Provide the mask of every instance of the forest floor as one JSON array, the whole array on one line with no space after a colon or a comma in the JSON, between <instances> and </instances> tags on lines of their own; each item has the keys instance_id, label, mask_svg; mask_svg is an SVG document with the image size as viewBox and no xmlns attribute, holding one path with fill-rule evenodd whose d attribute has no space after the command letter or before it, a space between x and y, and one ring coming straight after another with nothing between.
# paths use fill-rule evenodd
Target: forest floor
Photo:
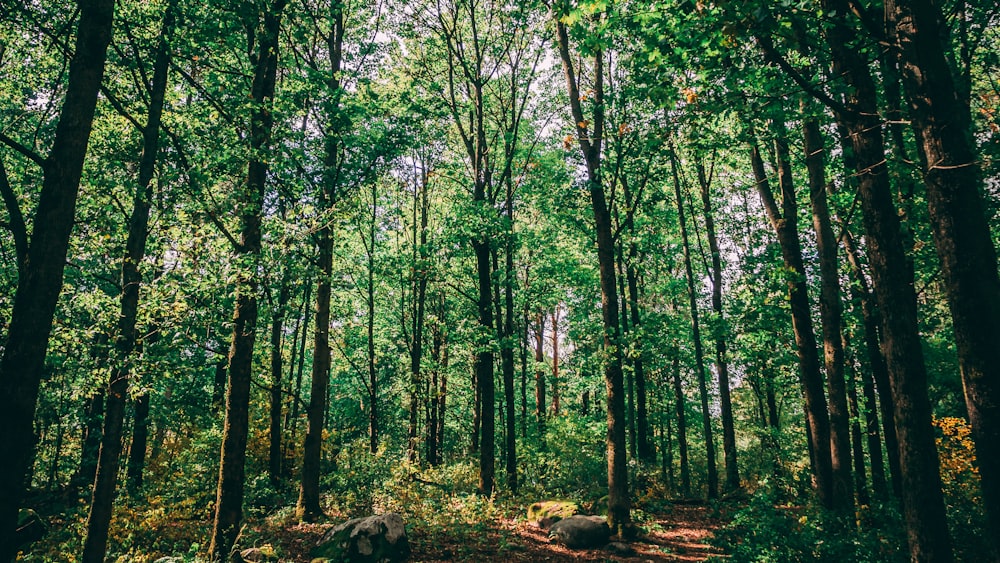
<instances>
[{"instance_id":1,"label":"forest floor","mask_svg":"<svg viewBox=\"0 0 1000 563\"><path fill-rule=\"evenodd\" d=\"M626 556L603 549L572 550L550 542L546 532L520 519L502 517L481 527L474 534L438 529L426 529L410 521L409 539L412 550L411 562L447 562L466 561L485 562L538 561L564 563L583 561L662 562L701 562L712 556L724 555L708 541L727 518L717 510L699 505L673 505L667 513L653 515L654 519L645 523L646 533L628 544L636 553ZM296 561L310 562L309 551L333 523L321 524L298 524L268 531L284 556Z\"/></svg>"}]
</instances>

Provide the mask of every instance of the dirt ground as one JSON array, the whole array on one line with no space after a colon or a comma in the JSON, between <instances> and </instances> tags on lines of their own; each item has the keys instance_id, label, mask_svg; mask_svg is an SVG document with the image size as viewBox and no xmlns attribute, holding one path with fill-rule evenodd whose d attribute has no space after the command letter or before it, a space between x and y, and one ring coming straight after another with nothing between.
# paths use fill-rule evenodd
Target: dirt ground
<instances>
[{"instance_id":1,"label":"dirt ground","mask_svg":"<svg viewBox=\"0 0 1000 563\"><path fill-rule=\"evenodd\" d=\"M444 562L528 562L532 561L564 563L585 561L646 562L701 562L714 555L723 555L709 544L709 540L722 523L722 519L708 507L695 505L674 505L667 514L656 515L655 525L649 525L646 534L628 543L635 554L625 555L605 549L571 550L550 542L546 532L521 521L501 520L496 528L489 529L475 540L441 534L431 537L416 530L409 537L412 553L410 561L431 563ZM295 561L310 562L309 551L332 524L299 524L284 529L275 540L280 543L283 555L293 557Z\"/></svg>"}]
</instances>

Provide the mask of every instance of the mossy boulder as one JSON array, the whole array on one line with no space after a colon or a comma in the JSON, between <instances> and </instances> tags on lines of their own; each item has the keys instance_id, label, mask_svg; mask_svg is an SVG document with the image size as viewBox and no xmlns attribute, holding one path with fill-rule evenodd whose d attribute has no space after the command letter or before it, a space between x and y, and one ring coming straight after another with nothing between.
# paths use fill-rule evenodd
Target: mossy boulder
<instances>
[{"instance_id":1,"label":"mossy boulder","mask_svg":"<svg viewBox=\"0 0 1000 563\"><path fill-rule=\"evenodd\" d=\"M329 530L311 552L314 561L322 561L358 563L394 563L404 561L410 556L410 549L402 517L394 512L382 515L356 518L343 523Z\"/></svg>"},{"instance_id":2,"label":"mossy boulder","mask_svg":"<svg viewBox=\"0 0 1000 563\"><path fill-rule=\"evenodd\" d=\"M588 516L576 515L559 521L552 525L549 534L550 539L572 549L581 549L601 547L609 541L611 532L606 519L600 516Z\"/></svg>"},{"instance_id":3,"label":"mossy boulder","mask_svg":"<svg viewBox=\"0 0 1000 563\"><path fill-rule=\"evenodd\" d=\"M528 509L527 514L528 522L542 529L549 529L552 525L561 520L578 514L582 511L577 503L570 501L550 500L531 504Z\"/></svg>"}]
</instances>

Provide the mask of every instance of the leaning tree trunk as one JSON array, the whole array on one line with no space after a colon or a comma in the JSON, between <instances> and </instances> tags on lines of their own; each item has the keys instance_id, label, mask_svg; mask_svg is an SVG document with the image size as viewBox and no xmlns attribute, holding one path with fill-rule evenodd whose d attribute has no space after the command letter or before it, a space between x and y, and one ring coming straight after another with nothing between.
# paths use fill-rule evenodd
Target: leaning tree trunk
<instances>
[{"instance_id":1,"label":"leaning tree trunk","mask_svg":"<svg viewBox=\"0 0 1000 563\"><path fill-rule=\"evenodd\" d=\"M37 158L43 169L43 179L33 223L33 231L19 275L7 336L0 365L0 450L6 458L0 466L0 561L10 561L17 555L15 532L19 508L24 494L25 479L33 458L34 436L33 423L47 346L57 301L60 294L84 160L92 128L98 93L104 72L107 45L111 39L115 1L111 0L82 0L78 2L80 14L74 55L69 65L69 80L53 144L47 159Z\"/></svg>"},{"instance_id":2,"label":"leaning tree trunk","mask_svg":"<svg viewBox=\"0 0 1000 563\"><path fill-rule=\"evenodd\" d=\"M830 441L833 484L833 499L835 508L846 511L854 505L851 484L851 459L850 420L844 375L844 353L842 343L842 313L836 238L833 233L826 196L825 151L824 142L818 121L813 118L805 118L803 122L803 146L808 174L809 191L821 278L819 301L825 365L829 398ZM810 105L803 100L802 108L804 114L810 110Z\"/></svg>"},{"instance_id":3,"label":"leaning tree trunk","mask_svg":"<svg viewBox=\"0 0 1000 563\"><path fill-rule=\"evenodd\" d=\"M139 266L145 257L153 182L159 146L160 127L170 60L168 36L173 25L176 0L172 0L166 7L155 58L147 119L143 134L143 147L139 165L138 182L134 197L124 255L121 265L121 283L120 308L115 346L118 365L112 368L108 389L103 431L82 558L85 563L102 563L105 557L113 506L117 488L119 464L122 447L125 407L129 399L129 382L138 336L136 328L142 278Z\"/></svg>"},{"instance_id":4,"label":"leaning tree trunk","mask_svg":"<svg viewBox=\"0 0 1000 563\"><path fill-rule=\"evenodd\" d=\"M926 161L924 173L930 219L952 318L967 408L976 447L976 461L980 473L984 504L991 529L1000 529L1000 345L1000 279L997 272L997 257L981 192L984 186L977 161L968 104L954 80L942 40L945 23L940 6L928 0L896 0L885 7L895 23L895 38L903 86L909 101L912 124ZM993 535L993 548L1000 551L1000 541Z\"/></svg>"},{"instance_id":5,"label":"leaning tree trunk","mask_svg":"<svg viewBox=\"0 0 1000 563\"><path fill-rule=\"evenodd\" d=\"M245 479L246 448L249 428L248 417L253 355L258 314L256 273L254 266L260 258L262 244L261 221L268 164L263 157L268 153L271 141L273 122L270 105L273 100L277 72L280 19L286 0L275 0L268 10L259 15L262 25L260 30L247 30L258 37L258 49L253 57L255 70L251 88L253 107L250 130L251 157L248 163L247 178L239 205L241 229L240 243L236 250L236 261L249 264L238 273L236 285L236 302L233 320L233 333L229 356L229 376L215 514L209 552L210 558L215 561L227 559L240 530Z\"/></svg>"},{"instance_id":6,"label":"leaning tree trunk","mask_svg":"<svg viewBox=\"0 0 1000 563\"><path fill-rule=\"evenodd\" d=\"M772 192L757 144L751 147L751 158L755 180L769 220L776 233L785 266L791 272L787 282L799 367L799 377L805 400L806 419L817 482L819 501L826 507L834 507L829 419L807 292L806 278L797 228L797 205L792 181L787 142L784 136L783 115L773 120L777 135L775 144L779 159L778 173L782 199L780 211Z\"/></svg>"}]
</instances>

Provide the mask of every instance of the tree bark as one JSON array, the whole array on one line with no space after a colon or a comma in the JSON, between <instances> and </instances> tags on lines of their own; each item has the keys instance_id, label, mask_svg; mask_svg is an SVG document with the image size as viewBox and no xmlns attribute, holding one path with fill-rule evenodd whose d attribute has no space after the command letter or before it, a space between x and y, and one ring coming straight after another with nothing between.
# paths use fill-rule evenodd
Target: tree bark
<instances>
[{"instance_id":1,"label":"tree bark","mask_svg":"<svg viewBox=\"0 0 1000 563\"><path fill-rule=\"evenodd\" d=\"M215 515L208 556L215 562L228 558L240 530L245 479L245 456L249 427L248 415L253 356L258 315L256 272L254 267L261 254L261 219L268 165L264 158L270 147L273 123L270 105L273 100L278 62L280 19L287 0L275 0L264 13L255 15L252 26L261 25L261 30L246 30L258 36L258 46L252 57L255 71L251 87L251 99L254 105L250 123L251 157L248 164L246 181L239 205L241 232L239 245L235 250L235 261L246 263L238 275L236 286L236 303L233 321L233 333L229 356L229 374Z\"/></svg>"},{"instance_id":2,"label":"tree bark","mask_svg":"<svg viewBox=\"0 0 1000 563\"><path fill-rule=\"evenodd\" d=\"M716 317L713 329L716 352L716 364L719 387L726 477L724 490L730 492L740 488L740 482L737 457L737 452L727 356L727 331L722 302L722 276L721 253L717 236L711 202L711 177L706 172L702 162L698 160L696 165L711 260L712 304Z\"/></svg>"},{"instance_id":3,"label":"tree bark","mask_svg":"<svg viewBox=\"0 0 1000 563\"><path fill-rule=\"evenodd\" d=\"M46 352L57 300L62 288L63 274L73 224L83 165L92 128L98 93L104 72L107 47L111 39L115 3L111 0L82 0L78 3L80 12L74 55L69 65L69 80L52 147L43 165L43 177L24 269L20 272L0 367L0 449L6 457L0 468L0 560L9 561L18 554L15 534L18 512L24 493L25 478L30 468L34 444L33 423Z\"/></svg>"},{"instance_id":4,"label":"tree bark","mask_svg":"<svg viewBox=\"0 0 1000 563\"><path fill-rule=\"evenodd\" d=\"M129 451L126 476L126 485L128 493L134 497L142 490L148 443L151 397L149 391L145 391L135 399L134 411L133 432L132 440Z\"/></svg>"},{"instance_id":5,"label":"tree bark","mask_svg":"<svg viewBox=\"0 0 1000 563\"><path fill-rule=\"evenodd\" d=\"M314 521L324 516L320 501L320 477L323 452L323 432L326 417L331 358L329 338L331 286L332 280L333 230L329 222L325 222L316 235L319 275L317 283L310 394L310 399L307 409L307 428L304 440L300 488L296 506L296 516L303 521ZM320 188L319 198L323 209L331 209L338 195L341 168L339 127L341 122L340 107L342 51L344 35L344 20L343 5L338 1L330 6L330 31L327 37L330 66L327 83L333 96L328 103L326 119L330 125L325 139L324 156L324 186Z\"/></svg>"},{"instance_id":6,"label":"tree bark","mask_svg":"<svg viewBox=\"0 0 1000 563\"><path fill-rule=\"evenodd\" d=\"M844 352L842 344L842 312L836 239L833 233L826 196L825 147L819 123L816 119L805 115L811 109L810 104L803 100L803 146L808 174L809 191L821 278L819 303L825 367L829 400L830 446L831 451L833 498L834 507L845 512L854 505L851 482L851 459L850 418L844 376Z\"/></svg>"},{"instance_id":7,"label":"tree bark","mask_svg":"<svg viewBox=\"0 0 1000 563\"><path fill-rule=\"evenodd\" d=\"M718 495L718 480L715 447L708 398L707 381L701 337L698 305L691 261L691 254L684 209L684 202L678 170L677 155L672 152L670 156L672 174L683 247L684 261L692 329L692 338L695 350L696 375L698 379L699 393L701 399L703 430L706 445L707 495L709 499L716 499Z\"/></svg>"},{"instance_id":8,"label":"tree bark","mask_svg":"<svg viewBox=\"0 0 1000 563\"><path fill-rule=\"evenodd\" d=\"M914 131L925 158L924 182L926 186L930 220L952 318L968 413L976 448L976 461L980 473L984 504L991 529L1000 529L1000 346L1000 279L997 272L997 260L982 194L984 186L977 161L967 94L955 80L945 55L945 21L939 5L927 0L897 0L887 3L886 10L895 25L895 47ZM993 535L994 558L1000 551L1000 541Z\"/></svg>"},{"instance_id":9,"label":"tree bark","mask_svg":"<svg viewBox=\"0 0 1000 563\"><path fill-rule=\"evenodd\" d=\"M173 25L176 0L172 0L166 7L155 56L147 119L143 134L143 145L139 165L138 181L134 195L120 277L122 289L115 347L117 364L112 368L108 388L103 432L94 483L82 559L86 563L100 563L104 560L117 485L123 434L125 407L129 399L129 381L138 339L137 322L142 277L139 266L145 257L152 195L152 187L159 147L160 127L168 76L170 57L168 37Z\"/></svg>"},{"instance_id":10,"label":"tree bark","mask_svg":"<svg viewBox=\"0 0 1000 563\"><path fill-rule=\"evenodd\" d=\"M283 342L282 335L284 327L285 311L290 298L289 273L287 267L280 283L278 300L272 314L270 337L270 355L271 383L269 391L270 400L269 413L270 420L269 429L269 442L268 473L271 484L276 487L280 484L282 472L282 395L283 371Z\"/></svg>"},{"instance_id":11,"label":"tree bark","mask_svg":"<svg viewBox=\"0 0 1000 563\"><path fill-rule=\"evenodd\" d=\"M901 487L911 560L925 562L952 561L952 552L941 489L938 460L931 423L931 411L927 388L927 380L917 321L916 294L913 285L913 270L906 258L901 239L898 213L892 201L877 103L877 91L868 67L868 62L856 48L857 36L846 20L849 8L845 0L824 0L823 7L836 14L826 34L832 55L834 76L842 76L847 85L846 111L838 116L848 131L851 140L875 293L882 320L882 347L892 390L894 420L898 442L902 482Z\"/></svg>"},{"instance_id":12,"label":"tree bark","mask_svg":"<svg viewBox=\"0 0 1000 563\"><path fill-rule=\"evenodd\" d=\"M609 523L613 531L622 532L630 525L630 505L626 457L625 404L619 323L619 308L614 253L615 245L610 214L601 175L601 146L604 133L604 52L598 47L593 54L594 106L592 132L588 129L591 121L584 118L576 74L569 48L569 40L567 26L561 19L564 14L554 13L557 41L566 81L569 101L578 141L587 168L587 180L595 222L604 333L604 349L608 352L604 370L607 398L607 443Z\"/></svg>"},{"instance_id":13,"label":"tree bark","mask_svg":"<svg viewBox=\"0 0 1000 563\"><path fill-rule=\"evenodd\" d=\"M792 181L787 142L785 136L782 111L772 122L775 132L775 146L779 161L778 176L782 198L780 211L776 202L767 177L759 149L755 143L751 148L751 157L755 180L769 220L777 236L785 267L789 270L787 283L799 366L799 378L805 401L806 422L812 446L811 450L817 481L818 496L822 505L829 508L834 506L830 444L829 418L808 299L806 277L797 227L797 205Z\"/></svg>"},{"instance_id":14,"label":"tree bark","mask_svg":"<svg viewBox=\"0 0 1000 563\"><path fill-rule=\"evenodd\" d=\"M677 420L677 438L679 454L681 486L681 496L685 498L691 497L691 487L687 437L687 429L685 405L685 399L681 382L681 375L679 353L675 346L673 351L672 370L672 375L674 398L674 403Z\"/></svg>"},{"instance_id":15,"label":"tree bark","mask_svg":"<svg viewBox=\"0 0 1000 563\"><path fill-rule=\"evenodd\" d=\"M536 316L535 348L534 352L535 368L535 415L539 434L544 440L547 401L546 400L546 393L545 372L541 367L544 361L544 334L546 315L540 311Z\"/></svg>"}]
</instances>

